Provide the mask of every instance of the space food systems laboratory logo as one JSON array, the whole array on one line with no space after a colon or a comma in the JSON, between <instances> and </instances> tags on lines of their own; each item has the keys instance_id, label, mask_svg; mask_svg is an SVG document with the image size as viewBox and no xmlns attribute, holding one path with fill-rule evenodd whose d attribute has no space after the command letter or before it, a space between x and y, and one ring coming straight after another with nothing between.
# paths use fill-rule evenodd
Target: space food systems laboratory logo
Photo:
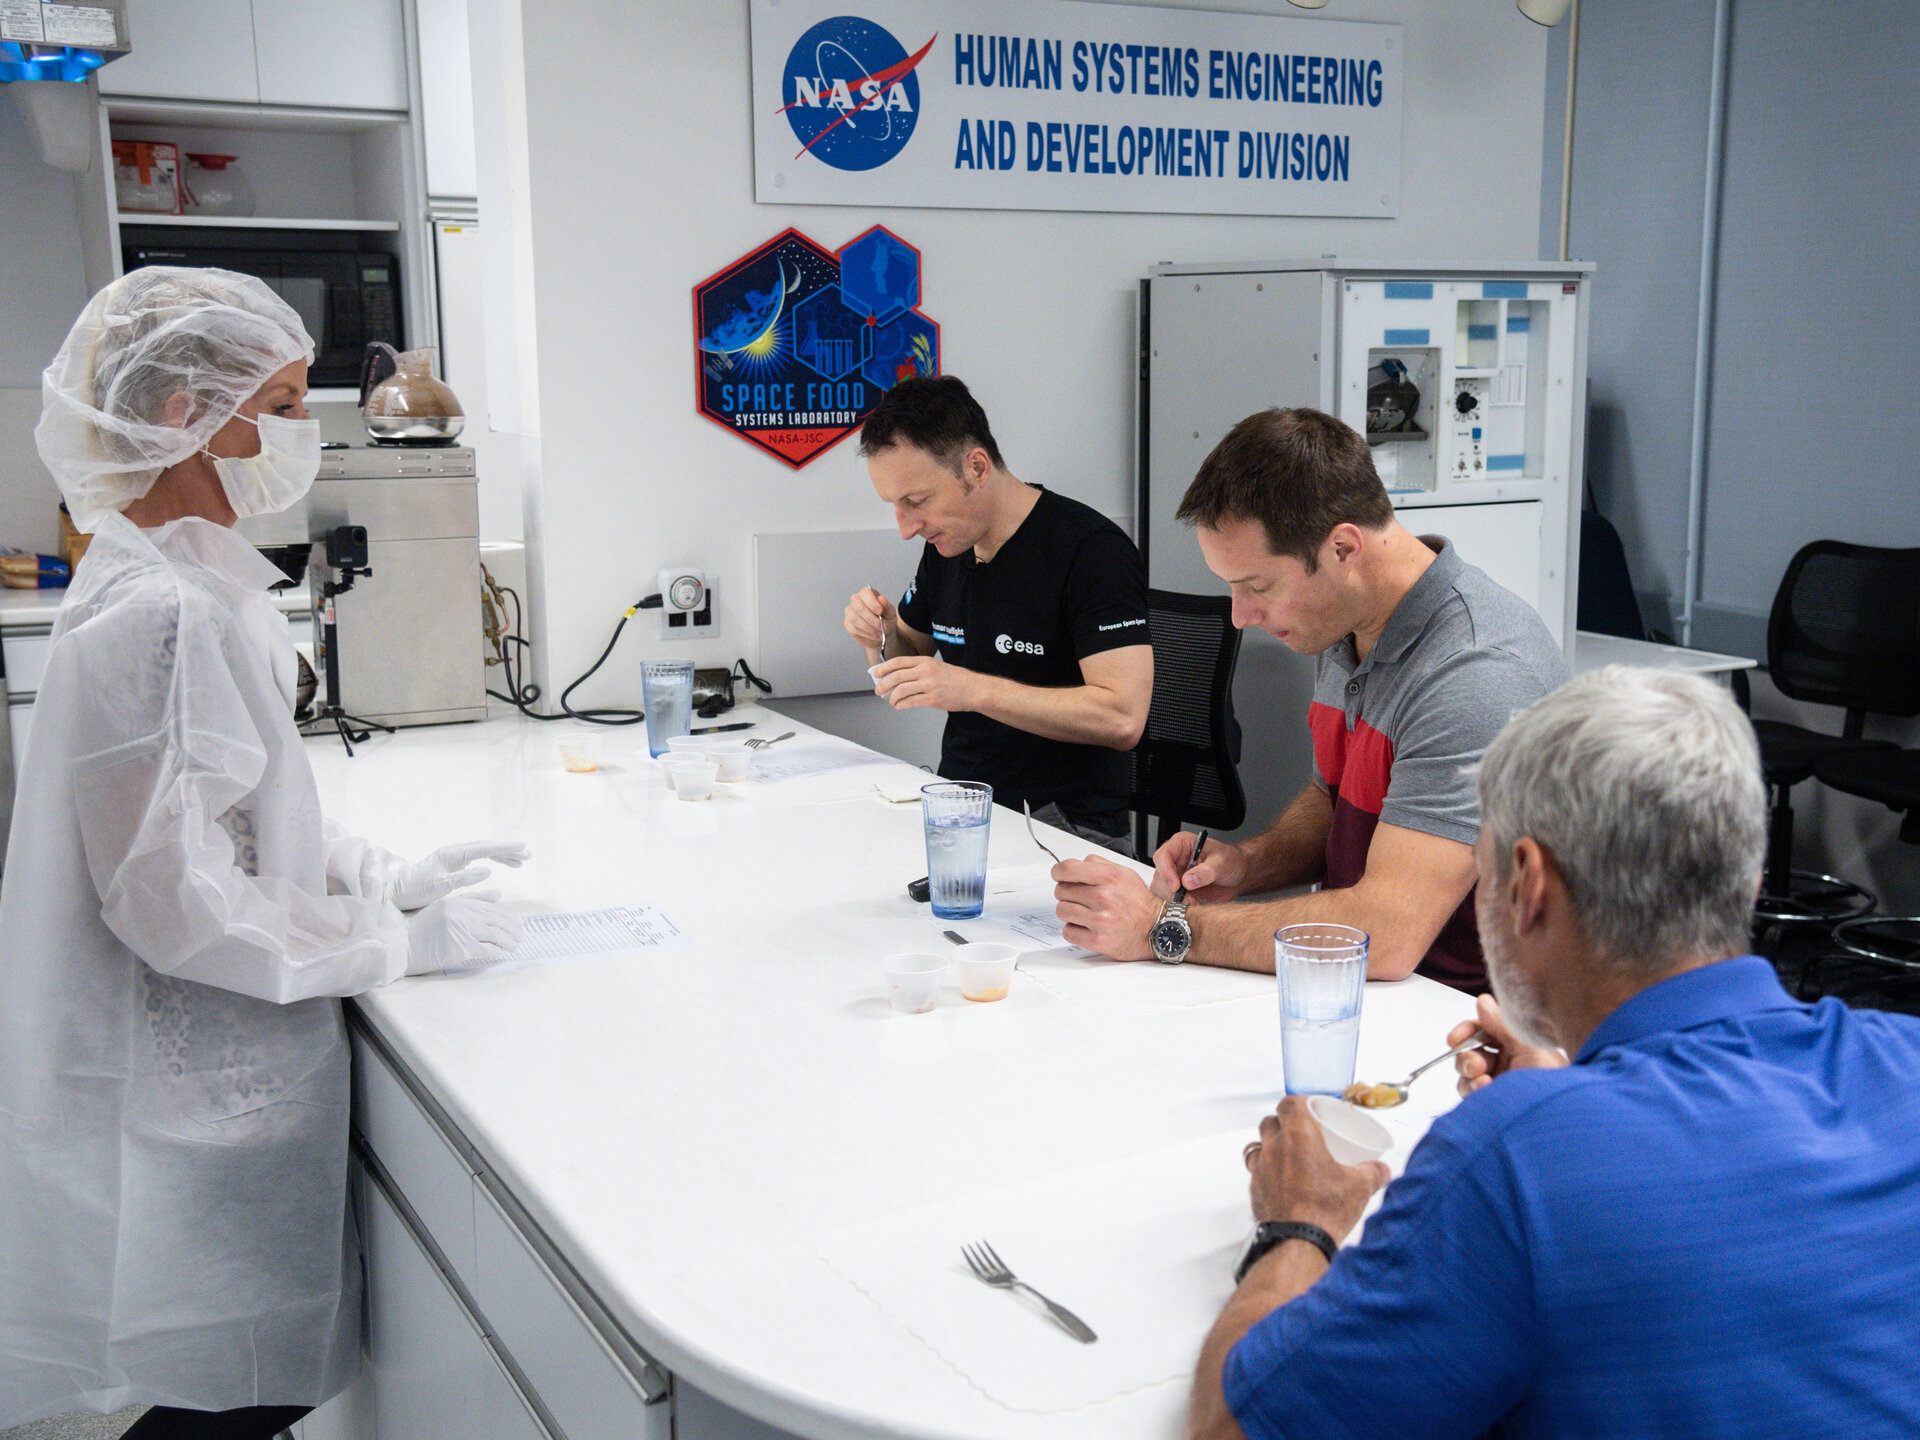
<instances>
[{"instance_id":1,"label":"space food systems laboratory logo","mask_svg":"<svg viewBox=\"0 0 1920 1440\"><path fill-rule=\"evenodd\" d=\"M933 47L937 34L912 55L887 29L857 16L836 16L813 25L798 40L786 60L782 85L782 109L800 145L800 154L810 154L833 168L846 171L870 171L892 160L910 142L920 114L920 87L915 71Z\"/></svg>"},{"instance_id":2,"label":"space food systems laboratory logo","mask_svg":"<svg viewBox=\"0 0 1920 1440\"><path fill-rule=\"evenodd\" d=\"M882 226L874 226L833 253L791 228L694 287L698 409L703 415L798 469L862 424L882 396L900 379L939 374L939 325L921 312L921 257L919 251Z\"/></svg>"}]
</instances>

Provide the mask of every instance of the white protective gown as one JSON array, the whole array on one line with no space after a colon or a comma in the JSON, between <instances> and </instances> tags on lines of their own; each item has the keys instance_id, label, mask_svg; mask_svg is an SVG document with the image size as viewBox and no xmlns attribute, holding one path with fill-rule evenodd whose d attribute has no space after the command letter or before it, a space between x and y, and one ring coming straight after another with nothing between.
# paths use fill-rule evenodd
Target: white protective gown
<instances>
[{"instance_id":1,"label":"white protective gown","mask_svg":"<svg viewBox=\"0 0 1920 1440\"><path fill-rule=\"evenodd\" d=\"M0 900L0 1429L64 1410L156 1403L198 1409L321 1404L358 1368L360 1274L357 1241L347 1207L349 1060L339 1000L405 973L407 922L378 895L395 857L325 829L309 764L290 715L295 663L287 626L265 593L280 573L232 530L195 518L145 532L115 513L101 524L60 613L32 719Z\"/></svg>"}]
</instances>

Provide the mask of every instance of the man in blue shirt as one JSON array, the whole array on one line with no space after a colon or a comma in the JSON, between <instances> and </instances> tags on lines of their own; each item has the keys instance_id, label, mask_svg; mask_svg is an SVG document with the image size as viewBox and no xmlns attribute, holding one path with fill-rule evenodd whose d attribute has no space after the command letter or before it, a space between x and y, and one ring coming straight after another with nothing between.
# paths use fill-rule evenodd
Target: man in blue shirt
<instances>
[{"instance_id":1,"label":"man in blue shirt","mask_svg":"<svg viewBox=\"0 0 1920 1440\"><path fill-rule=\"evenodd\" d=\"M1765 800L1752 731L1725 693L1694 677L1616 668L1584 675L1520 713L1488 750L1480 768L1479 923L1495 1000L1482 997L1480 1018L1499 1050L1461 1062L1463 1103L1432 1126L1357 1243L1329 1263L1321 1247L1351 1230L1385 1169L1336 1165L1301 1100L1285 1100L1247 1151L1259 1232L1244 1277L1201 1352L1192 1411L1193 1437L1545 1437L1914 1437L1920 1424L1920 1020L1789 998L1764 960L1743 953L1765 842Z\"/></svg>"}]
</instances>

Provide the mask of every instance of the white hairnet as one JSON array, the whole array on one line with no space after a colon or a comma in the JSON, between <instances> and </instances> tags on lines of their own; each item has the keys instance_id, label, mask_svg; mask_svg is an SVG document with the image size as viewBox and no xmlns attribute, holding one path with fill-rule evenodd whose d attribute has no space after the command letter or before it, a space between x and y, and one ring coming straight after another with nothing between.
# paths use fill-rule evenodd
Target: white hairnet
<instances>
[{"instance_id":1,"label":"white hairnet","mask_svg":"<svg viewBox=\"0 0 1920 1440\"><path fill-rule=\"evenodd\" d=\"M88 303L43 377L43 413L35 434L39 454L56 479L76 527L90 533L105 512L122 509L146 493L161 472L198 451L273 374L299 359L312 360L313 344L296 312L260 279L214 268L145 267L108 284ZM183 393L188 399L182 416L167 417L169 399Z\"/></svg>"}]
</instances>

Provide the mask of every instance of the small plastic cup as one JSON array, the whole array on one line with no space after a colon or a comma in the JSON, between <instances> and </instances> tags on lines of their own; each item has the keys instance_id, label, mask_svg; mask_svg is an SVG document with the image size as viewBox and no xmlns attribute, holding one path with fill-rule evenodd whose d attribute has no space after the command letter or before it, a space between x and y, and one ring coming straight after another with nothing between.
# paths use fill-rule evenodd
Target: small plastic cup
<instances>
[{"instance_id":1,"label":"small plastic cup","mask_svg":"<svg viewBox=\"0 0 1920 1440\"><path fill-rule=\"evenodd\" d=\"M564 770L571 773L591 773L597 769L599 738L594 736L574 736L561 739L558 743Z\"/></svg>"},{"instance_id":2,"label":"small plastic cup","mask_svg":"<svg viewBox=\"0 0 1920 1440\"><path fill-rule=\"evenodd\" d=\"M936 1007L940 987L949 968L944 956L921 953L903 953L887 957L882 966L889 1001L895 1010L907 1014L923 1013Z\"/></svg>"},{"instance_id":3,"label":"small plastic cup","mask_svg":"<svg viewBox=\"0 0 1920 1440\"><path fill-rule=\"evenodd\" d=\"M954 961L963 997L971 1001L989 1002L1001 1000L1008 992L1019 952L1013 945L992 943L972 943L958 947L953 951Z\"/></svg>"},{"instance_id":4,"label":"small plastic cup","mask_svg":"<svg viewBox=\"0 0 1920 1440\"><path fill-rule=\"evenodd\" d=\"M1356 1165L1381 1158L1392 1145L1392 1136L1380 1122L1357 1107L1336 1097L1316 1094L1308 1102L1309 1109L1320 1126L1330 1154L1342 1165Z\"/></svg>"},{"instance_id":5,"label":"small plastic cup","mask_svg":"<svg viewBox=\"0 0 1920 1440\"><path fill-rule=\"evenodd\" d=\"M702 755L669 756L665 763L670 781L682 801L695 801L707 799L712 793L718 769L716 762L710 757Z\"/></svg>"},{"instance_id":6,"label":"small plastic cup","mask_svg":"<svg viewBox=\"0 0 1920 1440\"><path fill-rule=\"evenodd\" d=\"M715 761L718 767L718 779L723 782L736 782L746 779L750 773L754 751L742 741L715 742L707 748L706 754Z\"/></svg>"},{"instance_id":7,"label":"small plastic cup","mask_svg":"<svg viewBox=\"0 0 1920 1440\"><path fill-rule=\"evenodd\" d=\"M701 755L707 753L708 744L704 737L696 737L688 735L670 737L667 742L669 754L676 757L686 755Z\"/></svg>"}]
</instances>

